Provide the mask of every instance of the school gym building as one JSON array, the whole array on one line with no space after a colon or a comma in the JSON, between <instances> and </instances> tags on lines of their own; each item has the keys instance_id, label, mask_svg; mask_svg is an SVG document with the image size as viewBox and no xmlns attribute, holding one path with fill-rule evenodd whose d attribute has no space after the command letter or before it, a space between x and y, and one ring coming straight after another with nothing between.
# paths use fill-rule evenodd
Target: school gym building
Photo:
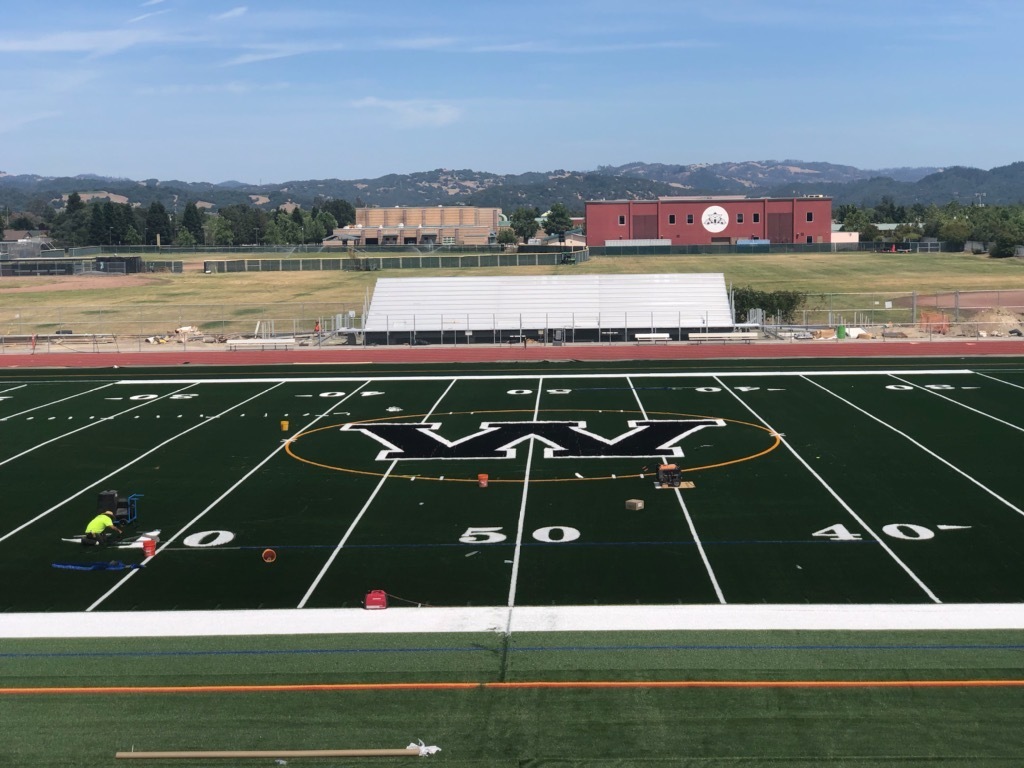
<instances>
[{"instance_id":1,"label":"school gym building","mask_svg":"<svg viewBox=\"0 0 1024 768\"><path fill-rule=\"evenodd\" d=\"M740 196L702 197L662 197L652 201L587 201L586 206L587 242L592 246L609 246L645 243L661 245L717 245L746 244L751 242L815 244L831 242L832 199L822 196L783 198L748 198Z\"/></svg>"}]
</instances>

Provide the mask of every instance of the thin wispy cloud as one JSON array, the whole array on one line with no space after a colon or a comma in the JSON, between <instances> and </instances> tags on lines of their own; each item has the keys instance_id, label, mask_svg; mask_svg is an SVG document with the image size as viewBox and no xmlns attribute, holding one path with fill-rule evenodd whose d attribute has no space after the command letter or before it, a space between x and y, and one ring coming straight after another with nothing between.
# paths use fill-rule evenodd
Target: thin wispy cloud
<instances>
[{"instance_id":1,"label":"thin wispy cloud","mask_svg":"<svg viewBox=\"0 0 1024 768\"><path fill-rule=\"evenodd\" d=\"M133 18L128 20L128 24L137 23L151 17L159 16L170 12L171 9L164 9L142 14Z\"/></svg>"},{"instance_id":2,"label":"thin wispy cloud","mask_svg":"<svg viewBox=\"0 0 1024 768\"><path fill-rule=\"evenodd\" d=\"M289 90L293 87L290 83L281 81L270 83L256 83L244 81L229 81L221 83L172 83L160 86L149 86L138 88L136 94L142 96L158 96L162 97L182 95L215 94L224 94L243 95L251 93Z\"/></svg>"},{"instance_id":3,"label":"thin wispy cloud","mask_svg":"<svg viewBox=\"0 0 1024 768\"><path fill-rule=\"evenodd\" d=\"M404 127L442 127L456 122L462 117L462 110L455 106L445 103L418 99L408 100L388 100L375 97L367 97L351 102L353 108L375 111L387 114L397 119L398 123Z\"/></svg>"},{"instance_id":4,"label":"thin wispy cloud","mask_svg":"<svg viewBox=\"0 0 1024 768\"><path fill-rule=\"evenodd\" d=\"M226 12L212 16L211 19L215 21L220 21L238 18L246 14L248 10L247 6L238 6Z\"/></svg>"},{"instance_id":5,"label":"thin wispy cloud","mask_svg":"<svg viewBox=\"0 0 1024 768\"><path fill-rule=\"evenodd\" d=\"M473 53L510 53L584 55L607 53L713 47L713 43L683 40L673 41L640 41L629 43L602 43L567 45L560 41L543 41L532 40L505 44L483 45L472 46L466 49Z\"/></svg>"},{"instance_id":6,"label":"thin wispy cloud","mask_svg":"<svg viewBox=\"0 0 1024 768\"><path fill-rule=\"evenodd\" d=\"M107 55L143 44L151 44L164 39L160 33L152 30L120 30L111 30L68 32L50 34L34 37L9 37L0 40L0 52L33 53L86 53L96 56Z\"/></svg>"},{"instance_id":7,"label":"thin wispy cloud","mask_svg":"<svg viewBox=\"0 0 1024 768\"><path fill-rule=\"evenodd\" d=\"M148 7L161 4L166 0L148 0L142 3L140 7Z\"/></svg>"},{"instance_id":8,"label":"thin wispy cloud","mask_svg":"<svg viewBox=\"0 0 1024 768\"><path fill-rule=\"evenodd\" d=\"M30 114L24 114L16 115L9 113L0 115L0 134L12 132L16 131L30 124L59 117L63 113L56 111L46 111Z\"/></svg>"},{"instance_id":9,"label":"thin wispy cloud","mask_svg":"<svg viewBox=\"0 0 1024 768\"><path fill-rule=\"evenodd\" d=\"M248 53L241 54L224 62L224 66L237 66L304 55L333 51L344 50L345 46L341 44L317 45L295 43L287 45L271 45L255 48Z\"/></svg>"}]
</instances>

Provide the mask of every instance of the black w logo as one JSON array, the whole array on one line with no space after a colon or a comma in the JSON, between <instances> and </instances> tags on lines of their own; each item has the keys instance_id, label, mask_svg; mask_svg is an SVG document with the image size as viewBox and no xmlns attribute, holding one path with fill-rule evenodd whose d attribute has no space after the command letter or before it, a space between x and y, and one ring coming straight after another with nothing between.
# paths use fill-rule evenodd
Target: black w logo
<instances>
[{"instance_id":1,"label":"black w logo","mask_svg":"<svg viewBox=\"0 0 1024 768\"><path fill-rule=\"evenodd\" d=\"M341 430L362 432L386 447L376 455L376 460L473 459L507 459L516 457L518 446L532 440L544 443L544 458L632 458L668 456L680 457L684 455L680 442L705 427L724 427L725 421L718 419L627 421L629 431L609 439L588 431L585 421L526 421L481 423L479 432L450 441L438 433L441 423L380 423L346 424Z\"/></svg>"}]
</instances>

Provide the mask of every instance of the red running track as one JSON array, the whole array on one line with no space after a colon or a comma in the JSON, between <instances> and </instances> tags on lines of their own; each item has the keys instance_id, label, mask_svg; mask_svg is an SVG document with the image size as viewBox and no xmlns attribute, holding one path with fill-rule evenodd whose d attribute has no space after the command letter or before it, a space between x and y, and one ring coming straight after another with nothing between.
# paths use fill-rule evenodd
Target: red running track
<instances>
[{"instance_id":1,"label":"red running track","mask_svg":"<svg viewBox=\"0 0 1024 768\"><path fill-rule=\"evenodd\" d=\"M486 345L462 346L301 348L294 350L227 350L222 347L198 346L192 349L161 349L150 351L75 352L66 350L36 353L6 352L0 355L0 368L92 368L173 366L186 365L233 366L311 364L367 364L468 363L564 361L675 360L805 358L811 359L866 358L1015 356L1024 354L1024 339L979 339L973 340L909 341L805 341L745 344L576 345L559 347L545 346L510 347Z\"/></svg>"}]
</instances>

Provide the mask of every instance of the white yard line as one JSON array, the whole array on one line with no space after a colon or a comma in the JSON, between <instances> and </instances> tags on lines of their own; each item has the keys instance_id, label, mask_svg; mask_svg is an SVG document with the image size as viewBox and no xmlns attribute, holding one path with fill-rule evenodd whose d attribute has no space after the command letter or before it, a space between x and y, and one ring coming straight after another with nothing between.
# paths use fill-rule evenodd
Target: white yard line
<instances>
[{"instance_id":1,"label":"white yard line","mask_svg":"<svg viewBox=\"0 0 1024 768\"><path fill-rule=\"evenodd\" d=\"M900 382L912 387L945 400L955 405L997 422L1020 432L1024 432L1024 427L1019 426L1011 423L973 407L965 404L945 395L938 391L920 385L896 375L889 374L890 376Z\"/></svg>"},{"instance_id":2,"label":"white yard line","mask_svg":"<svg viewBox=\"0 0 1024 768\"><path fill-rule=\"evenodd\" d=\"M148 406L191 388L197 385L190 384L154 400L150 400L122 411L110 416L101 417L81 427L62 434L38 444L6 459L0 460L0 467L8 463L43 447L77 433L127 414L134 410Z\"/></svg>"},{"instance_id":3,"label":"white yard line","mask_svg":"<svg viewBox=\"0 0 1024 768\"><path fill-rule=\"evenodd\" d=\"M1019 515L1024 516L1024 510L1019 508L949 461L940 456L930 449L904 432L856 405L850 401L831 391L816 382L808 379L809 382L885 427L899 435L994 498Z\"/></svg>"},{"instance_id":4,"label":"white yard line","mask_svg":"<svg viewBox=\"0 0 1024 768\"><path fill-rule=\"evenodd\" d=\"M979 376L989 379L1010 387L1018 389L1024 389L1024 386L1007 381L991 375L980 372L974 372Z\"/></svg>"},{"instance_id":5,"label":"white yard line","mask_svg":"<svg viewBox=\"0 0 1024 768\"><path fill-rule=\"evenodd\" d=\"M0 394L4 394L8 392L14 391L28 386L26 383L21 385L14 386L6 389L0 390Z\"/></svg>"},{"instance_id":6,"label":"white yard line","mask_svg":"<svg viewBox=\"0 0 1024 768\"><path fill-rule=\"evenodd\" d=\"M0 417L0 421L6 421L10 419L64 402L98 391L111 387L114 383L112 382L95 388L71 395L67 397L36 406L4 417ZM184 382L173 382L179 385Z\"/></svg>"},{"instance_id":7,"label":"white yard line","mask_svg":"<svg viewBox=\"0 0 1024 768\"><path fill-rule=\"evenodd\" d=\"M524 475L520 506L514 550L507 604L508 611L506 619L506 635L511 632L520 565L529 487L531 473L535 439L530 439ZM532 420L536 421L538 416L540 401L544 384L544 377L540 377L537 381L537 391Z\"/></svg>"},{"instance_id":8,"label":"white yard line","mask_svg":"<svg viewBox=\"0 0 1024 768\"><path fill-rule=\"evenodd\" d=\"M698 551L716 595L720 604L726 604L726 600L712 567L693 520L679 488L675 488L675 495ZM626 377L644 421L649 418L630 377ZM660 460L662 464L667 463L666 457L662 456Z\"/></svg>"},{"instance_id":9,"label":"white yard line","mask_svg":"<svg viewBox=\"0 0 1024 768\"><path fill-rule=\"evenodd\" d=\"M334 549L298 604L297 608L304 609L308 601L352 535L366 513L375 498L397 465L397 460L393 460L381 477L374 489ZM451 378L448 386L421 420L421 424L426 422L456 383L457 379ZM367 381L363 386L373 382Z\"/></svg>"},{"instance_id":10,"label":"white yard line","mask_svg":"<svg viewBox=\"0 0 1024 768\"><path fill-rule=\"evenodd\" d=\"M176 434L136 457L115 470L105 475L84 488L14 529L0 537L0 544L4 541L30 525L47 516L54 511L131 466L151 454L181 437L205 425L236 408L263 394L262 392L226 410ZM281 385L275 384L271 389Z\"/></svg>"},{"instance_id":11,"label":"white yard line","mask_svg":"<svg viewBox=\"0 0 1024 768\"><path fill-rule=\"evenodd\" d=\"M882 548L893 560L920 588L928 597L936 603L942 602L933 592L891 548L846 502L825 480L821 475L814 470L781 433L776 430L736 393L715 376L716 381L728 392L762 424L771 431L790 452L836 501Z\"/></svg>"},{"instance_id":12,"label":"white yard line","mask_svg":"<svg viewBox=\"0 0 1024 768\"><path fill-rule=\"evenodd\" d=\"M180 537L264 465L278 454L284 448L288 441L283 441L261 461L232 485L196 516L166 540L162 539L156 553L163 550ZM112 587L90 606L87 610L91 612L139 571L134 569L126 574ZM318 415L301 429L300 433L307 430L357 392L362 387L357 387L354 391L336 402L325 412ZM227 409L213 418L217 418L221 415L242 406L282 385L281 382ZM155 555L143 559L143 564L151 560ZM365 381L361 386L365 386L369 382Z\"/></svg>"}]
</instances>

